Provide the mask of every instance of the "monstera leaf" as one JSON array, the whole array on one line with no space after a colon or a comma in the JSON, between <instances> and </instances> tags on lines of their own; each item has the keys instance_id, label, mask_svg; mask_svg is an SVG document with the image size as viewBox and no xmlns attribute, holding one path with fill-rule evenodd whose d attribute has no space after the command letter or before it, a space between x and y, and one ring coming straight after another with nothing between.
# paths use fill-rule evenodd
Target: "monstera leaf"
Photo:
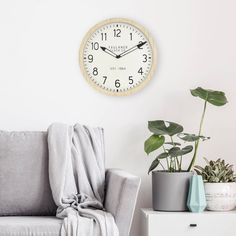
<instances>
[{"instance_id":1,"label":"monstera leaf","mask_svg":"<svg viewBox=\"0 0 236 236\"><path fill-rule=\"evenodd\" d=\"M144 149L147 154L148 154L156 150L161 147L164 143L165 141L165 137L163 136L157 135L155 134L151 136L145 141L144 145Z\"/></svg>"},{"instance_id":2,"label":"monstera leaf","mask_svg":"<svg viewBox=\"0 0 236 236\"><path fill-rule=\"evenodd\" d=\"M224 92L220 91L209 90L198 87L198 88L191 90L191 94L196 97L198 97L212 104L213 105L218 106L222 106L226 104L228 102Z\"/></svg>"},{"instance_id":3,"label":"monstera leaf","mask_svg":"<svg viewBox=\"0 0 236 236\"><path fill-rule=\"evenodd\" d=\"M148 171L148 174L160 164L160 162L158 158L156 158L152 163Z\"/></svg>"},{"instance_id":4,"label":"monstera leaf","mask_svg":"<svg viewBox=\"0 0 236 236\"><path fill-rule=\"evenodd\" d=\"M181 150L182 149L178 147L174 147L169 150L169 154L171 157L175 157L180 156L179 153Z\"/></svg>"},{"instance_id":5,"label":"monstera leaf","mask_svg":"<svg viewBox=\"0 0 236 236\"><path fill-rule=\"evenodd\" d=\"M202 139L204 141L210 139L210 137L206 137L201 135L200 136L193 134L185 133L182 133L178 134L178 137L184 141L189 142L194 142L200 139Z\"/></svg>"},{"instance_id":6,"label":"monstera leaf","mask_svg":"<svg viewBox=\"0 0 236 236\"><path fill-rule=\"evenodd\" d=\"M181 146L181 143L175 142L165 142L165 144L175 146Z\"/></svg>"},{"instance_id":7,"label":"monstera leaf","mask_svg":"<svg viewBox=\"0 0 236 236\"><path fill-rule=\"evenodd\" d=\"M183 131L183 127L180 125L176 123L162 120L156 120L154 121L149 121L148 123L148 127L151 132L157 135L167 135L172 136L178 133L184 132Z\"/></svg>"},{"instance_id":8,"label":"monstera leaf","mask_svg":"<svg viewBox=\"0 0 236 236\"><path fill-rule=\"evenodd\" d=\"M193 150L193 146L191 145L189 145L187 146L182 149L178 147L174 147L169 150L169 155L172 157L176 157L185 155L189 153Z\"/></svg>"},{"instance_id":9,"label":"monstera leaf","mask_svg":"<svg viewBox=\"0 0 236 236\"><path fill-rule=\"evenodd\" d=\"M164 159L168 157L170 155L166 152L164 152L160 154L155 158L161 159Z\"/></svg>"}]
</instances>

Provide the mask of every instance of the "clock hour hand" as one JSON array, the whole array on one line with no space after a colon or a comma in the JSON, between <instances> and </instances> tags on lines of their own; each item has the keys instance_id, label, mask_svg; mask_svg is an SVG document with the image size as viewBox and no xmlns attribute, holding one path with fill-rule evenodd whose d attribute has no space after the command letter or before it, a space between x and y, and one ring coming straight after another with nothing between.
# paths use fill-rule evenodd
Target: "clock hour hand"
<instances>
[{"instance_id":1,"label":"clock hour hand","mask_svg":"<svg viewBox=\"0 0 236 236\"><path fill-rule=\"evenodd\" d=\"M120 58L136 50L141 48L141 47L147 43L147 41L143 42L141 42L137 45L133 47L118 55L117 54L117 58Z\"/></svg>"},{"instance_id":2,"label":"clock hour hand","mask_svg":"<svg viewBox=\"0 0 236 236\"><path fill-rule=\"evenodd\" d=\"M113 52L105 47L101 46L100 48L105 52L114 57L117 58L118 55Z\"/></svg>"}]
</instances>

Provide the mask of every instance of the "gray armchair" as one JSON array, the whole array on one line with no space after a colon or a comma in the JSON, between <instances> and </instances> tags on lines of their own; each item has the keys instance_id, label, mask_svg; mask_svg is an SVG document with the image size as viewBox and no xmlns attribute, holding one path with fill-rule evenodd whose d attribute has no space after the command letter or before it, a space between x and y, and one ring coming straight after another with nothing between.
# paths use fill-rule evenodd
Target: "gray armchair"
<instances>
[{"instance_id":1,"label":"gray armchair","mask_svg":"<svg viewBox=\"0 0 236 236\"><path fill-rule=\"evenodd\" d=\"M47 132L10 132L0 131L0 227L0 236L14 236L18 235L25 236L60 236L60 232L62 220L55 217L56 206L53 200L49 182L48 171L48 157ZM128 236L129 234L138 191L140 184L140 178L136 177L121 170L113 169L106 170L106 192L104 205L107 211L113 215L121 236Z\"/></svg>"},{"instance_id":2,"label":"gray armchair","mask_svg":"<svg viewBox=\"0 0 236 236\"><path fill-rule=\"evenodd\" d=\"M136 203L138 191L140 186L140 178L132 175L122 170L116 169L108 169L106 173L106 189L105 206L106 210L113 214L117 225L119 229L120 236L128 236L130 231L133 215Z\"/></svg>"}]
</instances>

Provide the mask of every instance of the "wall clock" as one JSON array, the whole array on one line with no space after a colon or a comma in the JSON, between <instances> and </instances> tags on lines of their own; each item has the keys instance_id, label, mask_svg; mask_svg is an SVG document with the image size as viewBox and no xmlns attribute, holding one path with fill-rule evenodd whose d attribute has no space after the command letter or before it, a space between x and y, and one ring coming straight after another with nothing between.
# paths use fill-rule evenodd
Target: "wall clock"
<instances>
[{"instance_id":1,"label":"wall clock","mask_svg":"<svg viewBox=\"0 0 236 236\"><path fill-rule=\"evenodd\" d=\"M152 78L154 72L156 59L156 53L154 41L150 35L144 27L131 20L120 18L113 18L100 22L87 32L83 40L80 49L80 65L83 75L92 86L98 90L110 95L126 95L139 90Z\"/></svg>"}]
</instances>

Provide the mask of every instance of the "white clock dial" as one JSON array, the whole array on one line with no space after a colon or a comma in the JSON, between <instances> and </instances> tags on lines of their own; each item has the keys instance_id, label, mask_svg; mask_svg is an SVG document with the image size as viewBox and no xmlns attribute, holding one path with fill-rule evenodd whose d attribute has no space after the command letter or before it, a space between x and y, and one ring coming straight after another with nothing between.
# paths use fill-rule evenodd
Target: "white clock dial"
<instances>
[{"instance_id":1,"label":"white clock dial","mask_svg":"<svg viewBox=\"0 0 236 236\"><path fill-rule=\"evenodd\" d=\"M151 77L154 70L155 54L153 41L144 28L129 20L121 19L110 19L97 25L88 32L81 46L80 55L80 64L84 75L89 82L96 88L109 94L116 95L125 95L142 87Z\"/></svg>"}]
</instances>

